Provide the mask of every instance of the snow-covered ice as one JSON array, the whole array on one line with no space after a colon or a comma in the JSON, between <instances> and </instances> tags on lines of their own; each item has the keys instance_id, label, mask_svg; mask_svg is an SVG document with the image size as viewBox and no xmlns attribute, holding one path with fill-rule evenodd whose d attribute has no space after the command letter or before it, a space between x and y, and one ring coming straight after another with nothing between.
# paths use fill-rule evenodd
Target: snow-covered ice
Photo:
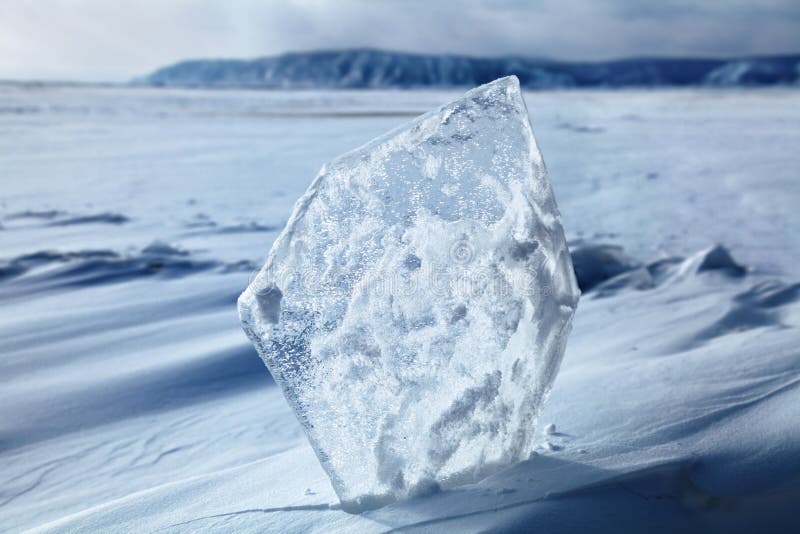
<instances>
[{"instance_id":1,"label":"snow-covered ice","mask_svg":"<svg viewBox=\"0 0 800 534\"><path fill-rule=\"evenodd\" d=\"M0 518L0 530L11 532L411 532L564 531L721 532L800 532L795 508L800 496L800 300L800 239L793 229L800 227L800 93L796 90L681 90L525 92L525 98L547 166L578 275L586 285L560 370L539 420L557 425L556 433L541 431L531 458L477 482L353 515L345 513L302 428L240 327L235 303L316 172L324 162L460 95L433 91L323 92L162 90L0 84Z\"/></svg>"},{"instance_id":2,"label":"snow-covered ice","mask_svg":"<svg viewBox=\"0 0 800 534\"><path fill-rule=\"evenodd\" d=\"M534 446L537 415L560 366L579 293L556 204L516 77L506 77L481 87L327 164L297 204L282 234L276 240L264 268L239 299L242 324L299 418L346 511L358 511L478 479L528 457Z\"/></svg>"}]
</instances>

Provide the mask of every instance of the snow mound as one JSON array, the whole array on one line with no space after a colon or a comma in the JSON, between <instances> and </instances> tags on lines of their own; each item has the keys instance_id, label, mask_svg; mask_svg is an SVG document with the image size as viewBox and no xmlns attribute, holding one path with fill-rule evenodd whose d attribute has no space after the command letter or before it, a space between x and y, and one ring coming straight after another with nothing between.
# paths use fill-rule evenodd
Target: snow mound
<instances>
[{"instance_id":1,"label":"snow mound","mask_svg":"<svg viewBox=\"0 0 800 534\"><path fill-rule=\"evenodd\" d=\"M241 322L297 415L345 510L356 512L477 479L527 458L533 449L537 415L558 371L579 293L558 212L516 77L507 77L473 90L463 97L341 157L325 167L300 200L262 270L239 299Z\"/></svg>"},{"instance_id":2,"label":"snow mound","mask_svg":"<svg viewBox=\"0 0 800 534\"><path fill-rule=\"evenodd\" d=\"M676 256L663 258L647 263L642 262L629 256L620 246L605 244L580 242L573 244L571 256L579 289L595 298L607 297L629 289L642 290L652 289L666 283L675 282L708 273L717 273L726 277L738 278L747 274L748 269L735 261L726 246L717 244L702 250L686 258Z\"/></svg>"},{"instance_id":3,"label":"snow mound","mask_svg":"<svg viewBox=\"0 0 800 534\"><path fill-rule=\"evenodd\" d=\"M580 244L572 249L572 260L578 285L581 291L588 291L604 282L638 267L640 263L626 254L620 246L595 243L591 244Z\"/></svg>"},{"instance_id":4,"label":"snow mound","mask_svg":"<svg viewBox=\"0 0 800 534\"><path fill-rule=\"evenodd\" d=\"M678 272L679 277L710 272L714 272L733 277L739 277L747 274L747 269L735 261L726 247L718 244L700 251L683 261Z\"/></svg>"},{"instance_id":5,"label":"snow mound","mask_svg":"<svg viewBox=\"0 0 800 534\"><path fill-rule=\"evenodd\" d=\"M46 210L26 210L9 214L4 219L12 222L12 227L17 228L21 226L32 226L63 227L83 225L94 225L101 224L118 226L130 222L130 218L123 214L112 212L107 212L88 214L76 214L61 210L50 209Z\"/></svg>"},{"instance_id":6,"label":"snow mound","mask_svg":"<svg viewBox=\"0 0 800 534\"><path fill-rule=\"evenodd\" d=\"M746 273L746 268L736 263L727 248L721 245L716 245L701 252L698 257L699 263L697 267L697 272L712 271L724 271L735 276L739 276Z\"/></svg>"},{"instance_id":7,"label":"snow mound","mask_svg":"<svg viewBox=\"0 0 800 534\"><path fill-rule=\"evenodd\" d=\"M61 289L73 289L88 288L150 278L168 279L181 278L202 272L215 271L221 273L228 273L240 271L252 272L255 266L248 260L225 262L210 258L197 257L191 252L157 239L139 251L123 254L107 249L69 251L45 250L0 260L0 297L19 297Z\"/></svg>"}]
</instances>

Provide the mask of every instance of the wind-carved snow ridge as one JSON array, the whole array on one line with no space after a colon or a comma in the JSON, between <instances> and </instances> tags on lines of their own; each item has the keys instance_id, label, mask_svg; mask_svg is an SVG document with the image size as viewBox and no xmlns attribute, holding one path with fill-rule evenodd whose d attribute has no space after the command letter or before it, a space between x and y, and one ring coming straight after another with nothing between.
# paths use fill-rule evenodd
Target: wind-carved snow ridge
<instances>
[{"instance_id":1,"label":"wind-carved snow ridge","mask_svg":"<svg viewBox=\"0 0 800 534\"><path fill-rule=\"evenodd\" d=\"M559 215L539 150L536 145L517 78L507 77L477 88L458 99L327 164L298 203L284 231L275 242L264 268L238 300L242 324L301 422L346 511L356 512L477 479L528 457L533 449L537 416L560 365L579 294Z\"/></svg>"}]
</instances>

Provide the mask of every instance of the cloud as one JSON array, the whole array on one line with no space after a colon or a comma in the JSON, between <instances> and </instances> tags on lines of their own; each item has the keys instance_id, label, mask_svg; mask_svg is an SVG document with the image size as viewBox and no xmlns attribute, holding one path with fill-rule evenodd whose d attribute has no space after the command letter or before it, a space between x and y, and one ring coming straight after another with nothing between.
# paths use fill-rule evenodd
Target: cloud
<instances>
[{"instance_id":1,"label":"cloud","mask_svg":"<svg viewBox=\"0 0 800 534\"><path fill-rule=\"evenodd\" d=\"M589 60L648 55L722 56L795 52L800 50L800 4L795 0L726 0L701 2L682 0L647 2L639 0L512 0L488 1L385 0L380 2L365 0L113 0L0 0L0 78L51 78L123 80L171 62L190 57L254 57L287 51L365 46L421 52L443 52L482 55L513 54L564 59Z\"/></svg>"}]
</instances>

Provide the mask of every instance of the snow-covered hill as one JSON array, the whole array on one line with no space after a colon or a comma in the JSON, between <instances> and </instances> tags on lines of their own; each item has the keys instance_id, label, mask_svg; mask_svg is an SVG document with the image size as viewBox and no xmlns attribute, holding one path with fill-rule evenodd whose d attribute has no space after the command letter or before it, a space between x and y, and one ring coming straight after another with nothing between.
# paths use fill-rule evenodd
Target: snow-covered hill
<instances>
[{"instance_id":1,"label":"snow-covered hill","mask_svg":"<svg viewBox=\"0 0 800 534\"><path fill-rule=\"evenodd\" d=\"M367 49L347 50L291 53L248 60L240 59L202 59L186 61L162 68L135 81L139 83L163 86L198 87L329 88L400 88L476 86L506 75L516 74L523 87L533 89L578 87L744 86L795 85L800 79L800 55L727 59L647 58L599 62L562 62L523 57L482 58L453 55L425 55Z\"/></svg>"}]
</instances>

